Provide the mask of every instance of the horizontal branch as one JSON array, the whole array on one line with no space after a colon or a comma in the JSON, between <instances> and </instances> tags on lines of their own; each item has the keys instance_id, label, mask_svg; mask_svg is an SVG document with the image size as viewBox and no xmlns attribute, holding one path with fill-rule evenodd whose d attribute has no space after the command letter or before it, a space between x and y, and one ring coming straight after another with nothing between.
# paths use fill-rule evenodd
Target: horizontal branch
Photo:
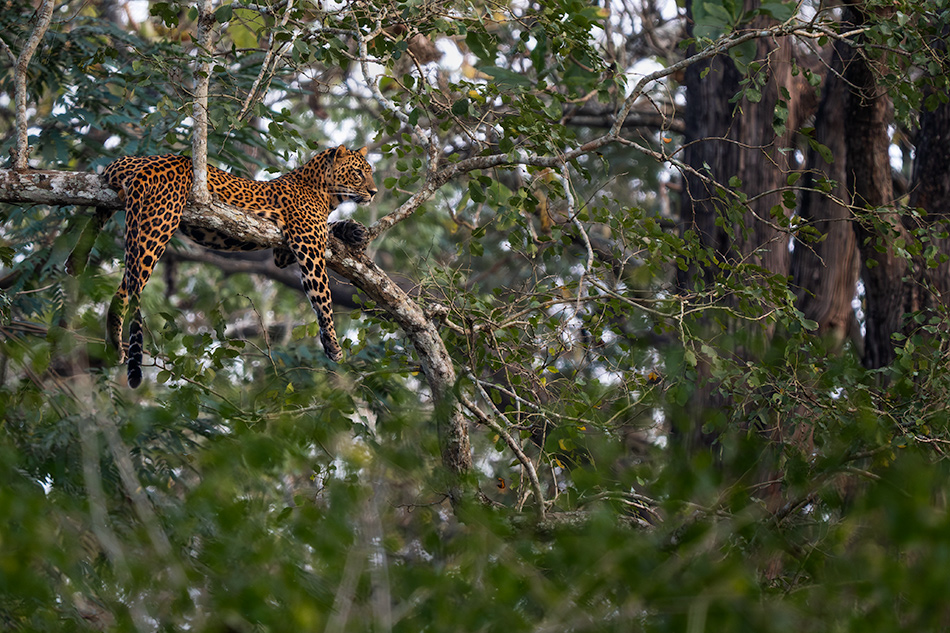
<instances>
[{"instance_id":1,"label":"horizontal branch","mask_svg":"<svg viewBox=\"0 0 950 633\"><path fill-rule=\"evenodd\" d=\"M0 202L18 204L79 205L120 209L123 205L115 192L108 188L99 175L83 172L73 172L50 170L30 170L24 171L0 170Z\"/></svg>"}]
</instances>

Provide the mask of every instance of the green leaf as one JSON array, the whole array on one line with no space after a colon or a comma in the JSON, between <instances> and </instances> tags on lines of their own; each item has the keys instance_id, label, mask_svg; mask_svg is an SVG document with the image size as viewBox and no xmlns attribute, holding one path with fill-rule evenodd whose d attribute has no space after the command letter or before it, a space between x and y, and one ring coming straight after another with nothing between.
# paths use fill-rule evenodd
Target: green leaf
<instances>
[{"instance_id":1,"label":"green leaf","mask_svg":"<svg viewBox=\"0 0 950 633\"><path fill-rule=\"evenodd\" d=\"M714 40L730 30L738 17L734 14L735 7L731 1L721 2L710 0L699 0L693 3L694 36L700 38L706 38Z\"/></svg>"},{"instance_id":2,"label":"green leaf","mask_svg":"<svg viewBox=\"0 0 950 633\"><path fill-rule=\"evenodd\" d=\"M223 24L231 20L233 13L233 7L229 4L223 5L216 10L214 14L215 18L218 23Z\"/></svg>"},{"instance_id":3,"label":"green leaf","mask_svg":"<svg viewBox=\"0 0 950 633\"><path fill-rule=\"evenodd\" d=\"M502 89L516 89L529 88L533 86L533 82L523 74L507 69L494 66L486 66L477 68L482 72L492 77L496 85Z\"/></svg>"},{"instance_id":4,"label":"green leaf","mask_svg":"<svg viewBox=\"0 0 950 633\"><path fill-rule=\"evenodd\" d=\"M834 162L834 157L832 151L826 146L811 138L808 138L808 142L810 147L819 154L826 163L830 164Z\"/></svg>"},{"instance_id":5,"label":"green leaf","mask_svg":"<svg viewBox=\"0 0 950 633\"><path fill-rule=\"evenodd\" d=\"M496 39L490 34L483 32L469 31L465 38L465 41L472 53L482 60L488 63L493 63L497 54L497 49L498 45Z\"/></svg>"},{"instance_id":6,"label":"green leaf","mask_svg":"<svg viewBox=\"0 0 950 633\"><path fill-rule=\"evenodd\" d=\"M771 1L767 0L760 5L758 12L771 16L776 20L780 22L785 22L793 17L797 12L797 3L792 1L786 2Z\"/></svg>"},{"instance_id":7,"label":"green leaf","mask_svg":"<svg viewBox=\"0 0 950 633\"><path fill-rule=\"evenodd\" d=\"M485 190L476 180L470 180L468 186L470 196L473 202L478 203L483 203L487 199Z\"/></svg>"},{"instance_id":8,"label":"green leaf","mask_svg":"<svg viewBox=\"0 0 950 633\"><path fill-rule=\"evenodd\" d=\"M757 45L755 40L749 40L729 49L729 55L736 65L740 73L747 74L749 64L753 62L757 53Z\"/></svg>"},{"instance_id":9,"label":"green leaf","mask_svg":"<svg viewBox=\"0 0 950 633\"><path fill-rule=\"evenodd\" d=\"M467 116L469 109L469 101L467 97L462 97L454 102L451 108L452 113L458 116Z\"/></svg>"},{"instance_id":10,"label":"green leaf","mask_svg":"<svg viewBox=\"0 0 950 633\"><path fill-rule=\"evenodd\" d=\"M684 359L686 363L690 367L696 367L697 363L697 358L695 354L692 350L687 348L684 353Z\"/></svg>"}]
</instances>

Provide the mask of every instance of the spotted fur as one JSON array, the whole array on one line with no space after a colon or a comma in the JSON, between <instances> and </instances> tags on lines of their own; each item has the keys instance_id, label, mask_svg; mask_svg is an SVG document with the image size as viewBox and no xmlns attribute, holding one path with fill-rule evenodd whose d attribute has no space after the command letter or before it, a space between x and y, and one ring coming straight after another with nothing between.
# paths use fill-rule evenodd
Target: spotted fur
<instances>
[{"instance_id":1,"label":"spotted fur","mask_svg":"<svg viewBox=\"0 0 950 633\"><path fill-rule=\"evenodd\" d=\"M275 249L275 261L280 267L299 262L306 292L318 319L321 341L328 358L337 362L342 356L333 324L331 300L324 258L329 231L351 246L360 246L365 240L365 229L359 223L348 221L327 225L329 212L345 200L368 204L377 192L365 147L353 152L341 146L319 153L303 166L268 182L254 181L234 176L212 166L208 166L208 187L214 199L250 212L276 223L285 235L286 245ZM134 388L140 384L143 347L143 324L139 304L141 293L172 235L178 229L198 243L219 250L260 250L262 246L237 240L215 231L181 224L182 212L190 193L193 180L192 162L188 157L167 155L146 157L122 157L108 166L104 174L107 183L125 198L126 224L125 271L119 288L110 305L107 325L108 339L124 359L121 342L125 315L132 309L128 350L128 384ZM98 229L112 213L97 216Z\"/></svg>"}]
</instances>

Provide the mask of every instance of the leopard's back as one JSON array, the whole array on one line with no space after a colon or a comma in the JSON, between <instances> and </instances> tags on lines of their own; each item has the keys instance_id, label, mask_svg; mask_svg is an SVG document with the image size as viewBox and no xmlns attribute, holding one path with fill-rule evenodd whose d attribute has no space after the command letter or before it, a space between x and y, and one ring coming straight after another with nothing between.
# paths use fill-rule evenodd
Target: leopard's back
<instances>
[{"instance_id":1,"label":"leopard's back","mask_svg":"<svg viewBox=\"0 0 950 633\"><path fill-rule=\"evenodd\" d=\"M157 156L128 156L119 158L106 167L103 176L110 187L128 198L129 187L164 188L173 188L177 191L190 189L193 178L190 158L177 155L161 155Z\"/></svg>"}]
</instances>

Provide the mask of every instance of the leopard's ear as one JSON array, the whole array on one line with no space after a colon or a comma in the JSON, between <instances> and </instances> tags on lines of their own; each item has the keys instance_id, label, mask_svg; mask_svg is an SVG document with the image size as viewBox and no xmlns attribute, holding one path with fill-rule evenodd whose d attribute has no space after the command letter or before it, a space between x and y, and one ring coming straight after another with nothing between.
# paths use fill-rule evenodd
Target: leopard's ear
<instances>
[{"instance_id":1,"label":"leopard's ear","mask_svg":"<svg viewBox=\"0 0 950 633\"><path fill-rule=\"evenodd\" d=\"M346 149L345 145L339 145L331 150L331 160L336 160L341 154L345 153Z\"/></svg>"},{"instance_id":2,"label":"leopard's ear","mask_svg":"<svg viewBox=\"0 0 950 633\"><path fill-rule=\"evenodd\" d=\"M368 148L369 147L365 146L356 151L365 157L368 152Z\"/></svg>"}]
</instances>

